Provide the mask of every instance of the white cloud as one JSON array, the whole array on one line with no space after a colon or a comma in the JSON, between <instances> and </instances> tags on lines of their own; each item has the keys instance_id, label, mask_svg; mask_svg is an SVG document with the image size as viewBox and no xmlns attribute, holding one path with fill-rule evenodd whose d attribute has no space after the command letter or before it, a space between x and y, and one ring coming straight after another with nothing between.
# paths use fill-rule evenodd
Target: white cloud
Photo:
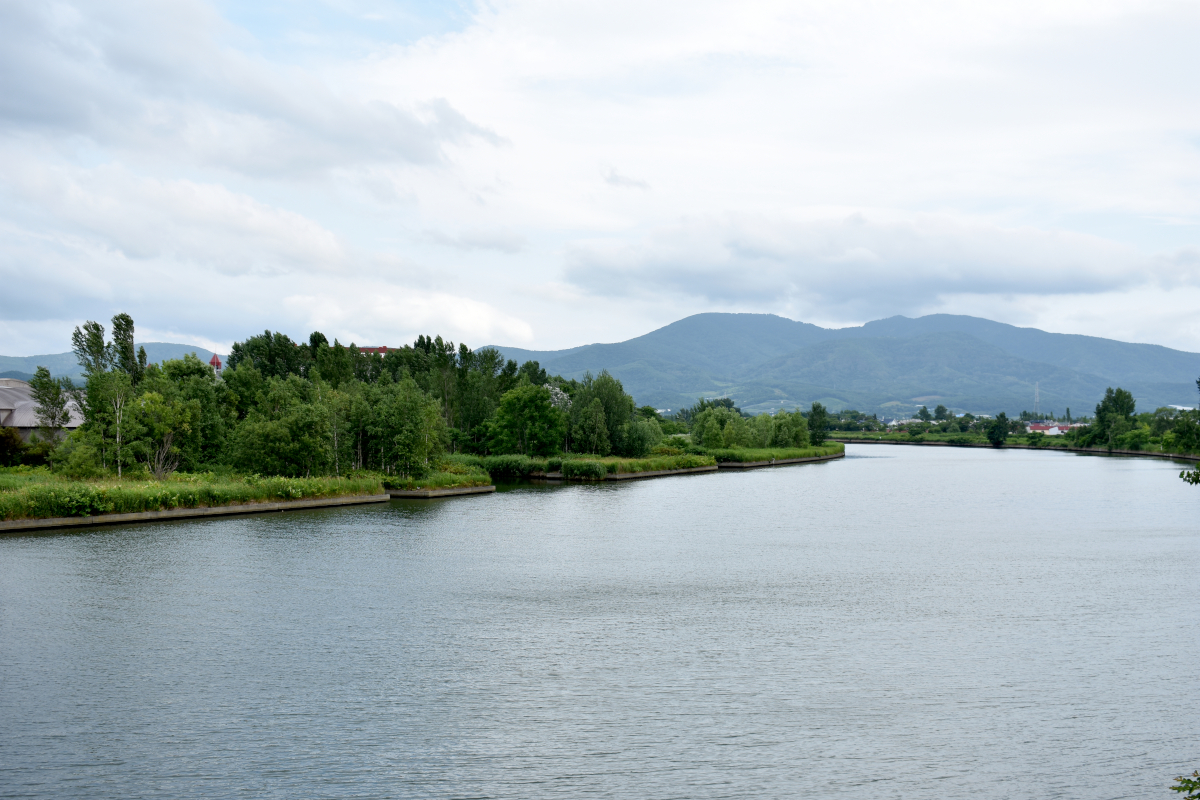
<instances>
[{"instance_id":1,"label":"white cloud","mask_svg":"<svg viewBox=\"0 0 1200 800\"><path fill-rule=\"evenodd\" d=\"M762 307L803 316L840 311L845 319L870 319L897 313L913 313L929 306L933 299L946 295L1033 293L1041 295L1085 294L1108 291L1144 281L1149 262L1132 248L1087 235L1031 229L1004 229L931 216L879 221L858 212L837 219L752 215L694 218L655 230L633 243L625 240L582 242L573 249L568 274L572 281L597 294L687 294L711 303Z\"/></svg>"},{"instance_id":2,"label":"white cloud","mask_svg":"<svg viewBox=\"0 0 1200 800\"><path fill-rule=\"evenodd\" d=\"M9 191L25 206L35 208L51 218L56 228L92 238L97 246L110 248L132 259L168 258L179 263L204 265L222 274L236 275L254 271L282 272L339 270L345 266L346 253L335 235L310 219L262 203L218 185L182 180L161 180L137 176L118 166L105 166L89 169L8 163L4 174Z\"/></svg>"},{"instance_id":3,"label":"white cloud","mask_svg":"<svg viewBox=\"0 0 1200 800\"><path fill-rule=\"evenodd\" d=\"M556 347L636 335L687 313L709 310L773 311L824 324L849 324L898 313L984 311L1003 320L1099 335L1127 334L1200 350L1200 337L1177 303L1200 285L1200 83L1200 10L1192 3L1151 0L978 3L675 2L506 0L481 5L457 30L391 44L321 31L242 31L204 1L64 0L49 5L22 0L0 6L0 276L19 283L0 300L9 341L37 342L46 321L107 317L133 303L140 324L224 343L270 326L389 343L415 332L440 333L479 344L504 340ZM1119 327L1094 309L1115 309L1126 298Z\"/></svg>"}]
</instances>

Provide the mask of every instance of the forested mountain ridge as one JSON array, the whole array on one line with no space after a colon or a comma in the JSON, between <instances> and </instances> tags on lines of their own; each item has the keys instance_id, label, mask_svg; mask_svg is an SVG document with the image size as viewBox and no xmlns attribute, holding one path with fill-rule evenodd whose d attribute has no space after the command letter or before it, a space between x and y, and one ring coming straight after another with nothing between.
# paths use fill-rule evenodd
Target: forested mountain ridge
<instances>
[{"instance_id":1,"label":"forested mountain ridge","mask_svg":"<svg viewBox=\"0 0 1200 800\"><path fill-rule=\"evenodd\" d=\"M901 416L929 403L943 403L956 410L986 413L1032 409L1036 383L1044 410L1088 412L1107 386L1122 386L1132 391L1142 409L1170 405L1194 405L1200 355L1155 345L1126 343L1097 337L1052 333L962 315L934 315L913 319L898 316L851 328L829 329L772 315L707 313L692 316L626 342L588 345L561 351L536 351L497 347L506 357L539 361L543 367L569 378L607 368L639 401L663 408L687 407L699 396L728 395L751 412L804 406L816 399L830 406Z\"/></svg>"}]
</instances>

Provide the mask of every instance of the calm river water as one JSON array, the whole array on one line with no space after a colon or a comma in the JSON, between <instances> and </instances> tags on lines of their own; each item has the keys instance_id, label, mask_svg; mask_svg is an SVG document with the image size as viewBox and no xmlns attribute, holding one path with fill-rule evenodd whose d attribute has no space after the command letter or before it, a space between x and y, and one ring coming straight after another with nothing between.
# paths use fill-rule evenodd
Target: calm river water
<instances>
[{"instance_id":1,"label":"calm river water","mask_svg":"<svg viewBox=\"0 0 1200 800\"><path fill-rule=\"evenodd\" d=\"M1200 767L1200 489L1178 481L1176 463L1047 453L850 445L845 461L599 486L522 487L474 498L0 538L0 797L792 798L797 796L896 798L1169 798L1172 778Z\"/></svg>"}]
</instances>

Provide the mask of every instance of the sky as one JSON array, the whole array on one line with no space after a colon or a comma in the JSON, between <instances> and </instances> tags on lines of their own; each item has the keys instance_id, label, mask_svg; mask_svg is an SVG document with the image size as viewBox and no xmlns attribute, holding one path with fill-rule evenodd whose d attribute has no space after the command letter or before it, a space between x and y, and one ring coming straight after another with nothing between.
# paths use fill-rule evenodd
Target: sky
<instances>
[{"instance_id":1,"label":"sky","mask_svg":"<svg viewBox=\"0 0 1200 800\"><path fill-rule=\"evenodd\" d=\"M899 314L960 313L1018 325L1200 350L1200 4L1150 0L1066 2L670 2L507 0L486 3L367 0L102 0L7 0L0 8L0 348L5 356L63 352L75 325L129 312L143 341L184 342L227 353L231 343L270 328L304 340L313 329L346 343L398 346L426 333L469 344L551 349L632 338L696 312L767 312L835 328Z\"/></svg>"}]
</instances>

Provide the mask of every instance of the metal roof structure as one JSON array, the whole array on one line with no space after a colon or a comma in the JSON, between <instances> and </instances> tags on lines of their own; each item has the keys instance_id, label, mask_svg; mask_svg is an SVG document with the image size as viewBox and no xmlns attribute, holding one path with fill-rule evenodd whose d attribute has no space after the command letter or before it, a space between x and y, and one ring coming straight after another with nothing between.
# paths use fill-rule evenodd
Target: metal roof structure
<instances>
[{"instance_id":1,"label":"metal roof structure","mask_svg":"<svg viewBox=\"0 0 1200 800\"><path fill-rule=\"evenodd\" d=\"M17 428L25 435L40 427L36 411L36 403L33 398L31 386L27 382L15 379L0 379L0 426ZM69 405L70 419L64 427L71 429L77 428L83 423L82 415L77 405L72 401Z\"/></svg>"}]
</instances>

